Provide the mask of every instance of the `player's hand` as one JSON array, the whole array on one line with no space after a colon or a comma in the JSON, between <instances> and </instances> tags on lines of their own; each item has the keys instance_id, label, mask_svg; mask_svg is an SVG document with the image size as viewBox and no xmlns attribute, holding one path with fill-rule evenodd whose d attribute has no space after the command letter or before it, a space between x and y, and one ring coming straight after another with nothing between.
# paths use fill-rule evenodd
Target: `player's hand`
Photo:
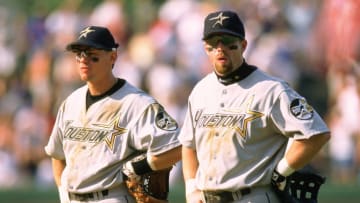
<instances>
[{"instance_id":1,"label":"player's hand","mask_svg":"<svg viewBox=\"0 0 360 203\"><path fill-rule=\"evenodd\" d=\"M130 179L136 180L137 181L141 179L141 177L135 173L132 163L129 161L127 162L123 165L122 172Z\"/></svg>"},{"instance_id":2,"label":"player's hand","mask_svg":"<svg viewBox=\"0 0 360 203\"><path fill-rule=\"evenodd\" d=\"M191 193L186 196L187 203L204 203L203 198L202 192L200 190L196 190Z\"/></svg>"}]
</instances>

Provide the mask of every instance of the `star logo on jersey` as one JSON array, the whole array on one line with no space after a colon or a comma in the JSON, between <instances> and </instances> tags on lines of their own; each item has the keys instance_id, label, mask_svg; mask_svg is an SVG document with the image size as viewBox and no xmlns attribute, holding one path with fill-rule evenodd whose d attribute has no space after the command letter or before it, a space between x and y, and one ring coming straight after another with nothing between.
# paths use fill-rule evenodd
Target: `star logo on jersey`
<instances>
[{"instance_id":1,"label":"star logo on jersey","mask_svg":"<svg viewBox=\"0 0 360 203\"><path fill-rule=\"evenodd\" d=\"M245 107L240 107L240 109L225 109L221 112L205 114L203 109L197 110L194 117L195 125L197 128L222 129L229 129L234 131L239 134L243 138L245 138L248 132L248 124L253 121L265 115L264 114L255 110L251 109L252 104L254 95L248 100L249 101L244 103Z\"/></svg>"},{"instance_id":2,"label":"star logo on jersey","mask_svg":"<svg viewBox=\"0 0 360 203\"><path fill-rule=\"evenodd\" d=\"M254 120L263 116L264 114L260 112L255 111L250 109L251 105L253 101L254 96L252 96L249 100L247 104L246 113L243 122L242 129L239 127L237 126L233 128L239 133L242 138L245 138L247 134L247 132L248 126L247 128L248 123Z\"/></svg>"},{"instance_id":3,"label":"star logo on jersey","mask_svg":"<svg viewBox=\"0 0 360 203\"><path fill-rule=\"evenodd\" d=\"M221 26L223 25L223 21L229 18L230 17L225 16L224 17L222 12L217 16L209 19L210 21L214 21L215 19L215 22L212 27L214 27L218 24L222 25Z\"/></svg>"},{"instance_id":4,"label":"star logo on jersey","mask_svg":"<svg viewBox=\"0 0 360 203\"><path fill-rule=\"evenodd\" d=\"M96 126L109 129L112 128L112 129L110 133L110 137L106 137L104 140L108 147L112 150L113 150L115 142L116 135L117 136L118 136L126 132L128 130L119 126L119 117L118 117L111 122L107 124L93 124Z\"/></svg>"},{"instance_id":5,"label":"star logo on jersey","mask_svg":"<svg viewBox=\"0 0 360 203\"><path fill-rule=\"evenodd\" d=\"M89 33L94 32L96 31L94 30L89 27L87 27L87 28L81 31L80 34L79 39L83 37L86 38Z\"/></svg>"}]
</instances>

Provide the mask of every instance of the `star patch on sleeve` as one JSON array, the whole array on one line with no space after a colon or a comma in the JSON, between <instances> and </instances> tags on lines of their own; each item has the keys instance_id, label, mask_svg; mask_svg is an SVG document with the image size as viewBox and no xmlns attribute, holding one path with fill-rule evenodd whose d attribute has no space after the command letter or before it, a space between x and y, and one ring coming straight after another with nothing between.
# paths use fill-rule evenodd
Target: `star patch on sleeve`
<instances>
[{"instance_id":1,"label":"star patch on sleeve","mask_svg":"<svg viewBox=\"0 0 360 203\"><path fill-rule=\"evenodd\" d=\"M314 113L314 111L312 107L307 103L305 99L301 98L297 98L293 100L290 105L290 112L297 118L301 120L307 120L312 118Z\"/></svg>"},{"instance_id":2,"label":"star patch on sleeve","mask_svg":"<svg viewBox=\"0 0 360 203\"><path fill-rule=\"evenodd\" d=\"M172 131L176 130L178 127L177 122L170 116L165 112L163 111L159 111L157 114L155 121L157 127L163 130Z\"/></svg>"}]
</instances>

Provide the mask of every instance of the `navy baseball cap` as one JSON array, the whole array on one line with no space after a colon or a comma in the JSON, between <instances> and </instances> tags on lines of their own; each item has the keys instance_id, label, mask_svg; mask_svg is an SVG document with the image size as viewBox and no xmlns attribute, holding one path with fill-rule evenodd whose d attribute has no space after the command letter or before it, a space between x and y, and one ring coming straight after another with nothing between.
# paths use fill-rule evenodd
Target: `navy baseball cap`
<instances>
[{"instance_id":1,"label":"navy baseball cap","mask_svg":"<svg viewBox=\"0 0 360 203\"><path fill-rule=\"evenodd\" d=\"M89 26L84 29L80 32L77 40L71 43L66 46L66 50L71 51L75 50L80 46L86 46L91 47L97 49L106 50L110 51L116 49L118 46L117 42L116 44L112 35L108 29L104 27L94 26Z\"/></svg>"},{"instance_id":2,"label":"navy baseball cap","mask_svg":"<svg viewBox=\"0 0 360 203\"><path fill-rule=\"evenodd\" d=\"M245 31L243 23L239 17L235 12L226 10L228 11L219 11L211 13L205 18L204 25L203 40L205 40L214 35L219 34L229 34L238 37L242 39L245 39Z\"/></svg>"}]
</instances>

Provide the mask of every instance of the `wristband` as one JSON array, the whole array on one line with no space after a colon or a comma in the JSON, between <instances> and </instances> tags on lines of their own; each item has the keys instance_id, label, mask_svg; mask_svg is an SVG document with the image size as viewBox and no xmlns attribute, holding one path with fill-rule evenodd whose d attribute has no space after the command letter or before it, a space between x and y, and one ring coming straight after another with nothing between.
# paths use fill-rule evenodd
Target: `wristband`
<instances>
[{"instance_id":1,"label":"wristband","mask_svg":"<svg viewBox=\"0 0 360 203\"><path fill-rule=\"evenodd\" d=\"M190 194L197 190L195 178L191 178L193 179L188 179L185 181L185 185L186 197Z\"/></svg>"},{"instance_id":2,"label":"wristband","mask_svg":"<svg viewBox=\"0 0 360 203\"><path fill-rule=\"evenodd\" d=\"M280 174L286 177L293 173L296 170L292 168L287 161L285 157L281 159L278 164L276 168L276 171Z\"/></svg>"},{"instance_id":3,"label":"wristband","mask_svg":"<svg viewBox=\"0 0 360 203\"><path fill-rule=\"evenodd\" d=\"M142 175L150 172L154 172L153 171L147 160L147 158L145 158L139 161L133 162L132 161L132 166L136 175Z\"/></svg>"}]
</instances>

